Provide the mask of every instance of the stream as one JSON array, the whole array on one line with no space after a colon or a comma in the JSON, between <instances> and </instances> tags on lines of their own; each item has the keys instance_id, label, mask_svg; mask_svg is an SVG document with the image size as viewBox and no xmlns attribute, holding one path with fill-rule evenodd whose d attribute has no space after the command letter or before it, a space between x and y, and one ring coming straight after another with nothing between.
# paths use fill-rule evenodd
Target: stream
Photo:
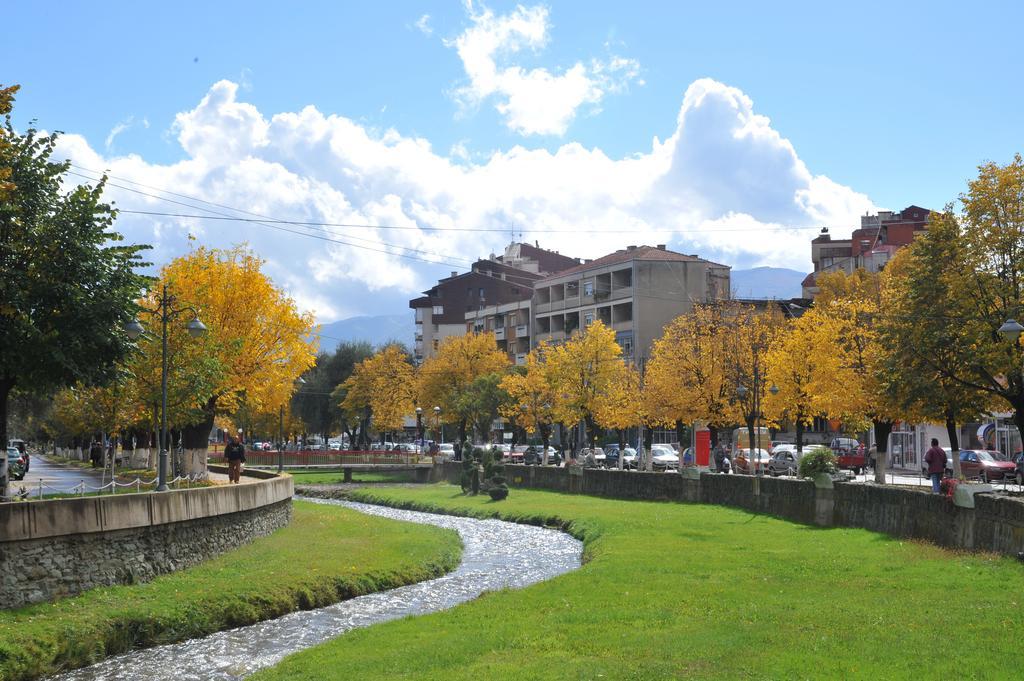
<instances>
[{"instance_id":1,"label":"stream","mask_svg":"<svg viewBox=\"0 0 1024 681\"><path fill-rule=\"evenodd\" d=\"M454 571L439 578L355 598L315 610L290 613L279 618L178 643L140 650L115 656L94 665L51 678L65 680L225 680L238 679L275 664L287 655L316 645L352 629L399 618L439 611L476 598L483 592L505 588L522 588L581 567L582 543L561 531L494 520L480 520L402 510L347 501L310 498L306 501L341 506L372 515L457 530L464 546L461 563Z\"/></svg>"}]
</instances>

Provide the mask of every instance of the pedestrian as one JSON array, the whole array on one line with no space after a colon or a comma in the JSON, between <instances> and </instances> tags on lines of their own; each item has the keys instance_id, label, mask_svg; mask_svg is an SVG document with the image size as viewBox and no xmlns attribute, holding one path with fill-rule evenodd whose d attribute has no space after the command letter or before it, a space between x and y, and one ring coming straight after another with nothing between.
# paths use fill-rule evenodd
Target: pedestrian
<instances>
[{"instance_id":1,"label":"pedestrian","mask_svg":"<svg viewBox=\"0 0 1024 681\"><path fill-rule=\"evenodd\" d=\"M17 447L19 454L22 459L24 463L24 469L27 474L30 466L29 461L29 456L27 450L26 445L24 441L19 441Z\"/></svg>"},{"instance_id":2,"label":"pedestrian","mask_svg":"<svg viewBox=\"0 0 1024 681\"><path fill-rule=\"evenodd\" d=\"M244 447L235 436L231 436L228 444L225 449L225 457L228 462L229 483L238 483L240 478L242 463L245 462Z\"/></svg>"},{"instance_id":3,"label":"pedestrian","mask_svg":"<svg viewBox=\"0 0 1024 681\"><path fill-rule=\"evenodd\" d=\"M91 463L93 468L99 467L102 459L102 448L99 442L94 439L91 444L90 449L90 457Z\"/></svg>"},{"instance_id":4,"label":"pedestrian","mask_svg":"<svg viewBox=\"0 0 1024 681\"><path fill-rule=\"evenodd\" d=\"M947 458L943 449L939 447L938 439L932 438L930 449L926 452L924 460L928 465L928 470L932 483L933 493L940 493L940 486L942 477L945 471Z\"/></svg>"}]
</instances>

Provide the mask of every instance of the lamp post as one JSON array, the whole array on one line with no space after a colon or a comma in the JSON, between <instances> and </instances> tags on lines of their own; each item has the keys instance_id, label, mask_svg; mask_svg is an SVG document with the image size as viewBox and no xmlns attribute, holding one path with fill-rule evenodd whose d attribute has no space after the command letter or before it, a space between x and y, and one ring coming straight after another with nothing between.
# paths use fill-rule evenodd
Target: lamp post
<instances>
[{"instance_id":1,"label":"lamp post","mask_svg":"<svg viewBox=\"0 0 1024 681\"><path fill-rule=\"evenodd\" d=\"M192 312L192 319L185 325L190 337L197 338L203 336L208 328L199 320L198 313L193 307L187 306L177 309L172 308L176 298L169 295L166 284L162 288L161 296L155 309L142 308L143 312L158 317L161 325L161 348L162 358L161 381L161 427L160 434L157 491L167 491L168 437L167 412L168 392L168 323L184 312ZM134 340L144 333L145 329L137 319L134 319L124 327L129 337Z\"/></svg>"},{"instance_id":2,"label":"lamp post","mask_svg":"<svg viewBox=\"0 0 1024 681\"><path fill-rule=\"evenodd\" d=\"M424 433L423 430L422 414L423 412L422 407L418 406L415 408L417 424L417 434L418 438L417 443L417 454L419 457L422 453L422 446Z\"/></svg>"},{"instance_id":3,"label":"lamp post","mask_svg":"<svg viewBox=\"0 0 1024 681\"><path fill-rule=\"evenodd\" d=\"M441 408L438 406L434 406L433 409L440 433L439 434L440 443L444 443L443 423L441 420Z\"/></svg>"},{"instance_id":4,"label":"lamp post","mask_svg":"<svg viewBox=\"0 0 1024 681\"><path fill-rule=\"evenodd\" d=\"M279 433L277 451L278 449L278 467L277 471L279 474L283 472L283 448L284 450L283 435L284 403L281 403L279 410ZM292 385L304 385L306 382L301 376L294 380Z\"/></svg>"}]
</instances>

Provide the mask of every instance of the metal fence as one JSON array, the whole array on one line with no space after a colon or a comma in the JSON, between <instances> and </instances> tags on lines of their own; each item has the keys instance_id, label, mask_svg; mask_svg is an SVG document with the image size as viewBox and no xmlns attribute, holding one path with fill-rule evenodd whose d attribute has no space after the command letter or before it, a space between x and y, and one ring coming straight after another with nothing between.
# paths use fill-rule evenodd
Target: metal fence
<instances>
[{"instance_id":1,"label":"metal fence","mask_svg":"<svg viewBox=\"0 0 1024 681\"><path fill-rule=\"evenodd\" d=\"M342 466L346 464L405 465L431 462L431 458L414 452L394 451L314 450L286 451L282 453L272 451L245 451L246 464L250 466L276 466L280 463L285 466L295 467L310 466ZM223 452L210 453L210 462L224 462Z\"/></svg>"}]
</instances>

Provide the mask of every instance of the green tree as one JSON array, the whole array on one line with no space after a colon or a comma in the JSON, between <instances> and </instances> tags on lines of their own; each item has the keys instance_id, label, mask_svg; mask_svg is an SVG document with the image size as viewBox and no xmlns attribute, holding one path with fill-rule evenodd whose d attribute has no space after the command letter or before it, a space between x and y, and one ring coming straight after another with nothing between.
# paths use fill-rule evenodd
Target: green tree
<instances>
[{"instance_id":1,"label":"green tree","mask_svg":"<svg viewBox=\"0 0 1024 681\"><path fill-rule=\"evenodd\" d=\"M455 411L473 425L481 441L488 442L493 423L498 417L500 411L510 403L511 399L508 393L502 386L502 374L494 372L477 378L455 397L454 406Z\"/></svg>"},{"instance_id":2,"label":"green tree","mask_svg":"<svg viewBox=\"0 0 1024 681\"><path fill-rule=\"evenodd\" d=\"M365 342L343 342L338 345L333 353L322 352L317 356L315 365L302 376L305 383L291 398L291 410L300 417L310 431L321 435L325 440L339 430L351 435L348 420L340 405L344 396L333 396L333 392L351 375L356 364L373 355L373 350L370 344Z\"/></svg>"},{"instance_id":3,"label":"green tree","mask_svg":"<svg viewBox=\"0 0 1024 681\"><path fill-rule=\"evenodd\" d=\"M137 300L147 281L135 270L145 265L139 255L147 246L122 244L122 236L113 229L116 212L101 199L105 182L63 189L62 179L70 163L50 161L58 135L41 135L31 127L23 134L16 133L10 117L12 93L8 88L0 98L0 112L6 117L0 132L0 240L0 384L0 441L7 442L8 397L15 386L27 391L44 391L80 383L95 384L112 379L116 366L134 347L122 328L134 317Z\"/></svg>"}]
</instances>

